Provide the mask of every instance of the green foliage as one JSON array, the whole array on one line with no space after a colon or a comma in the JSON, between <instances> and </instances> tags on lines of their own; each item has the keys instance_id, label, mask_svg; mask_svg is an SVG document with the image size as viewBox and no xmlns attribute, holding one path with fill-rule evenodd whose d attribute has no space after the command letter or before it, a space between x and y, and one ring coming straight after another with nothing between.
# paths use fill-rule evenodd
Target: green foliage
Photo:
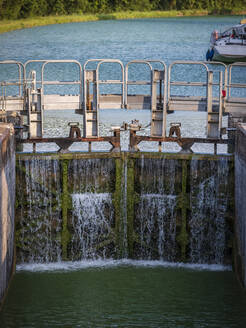
<instances>
[{"instance_id":1,"label":"green foliage","mask_svg":"<svg viewBox=\"0 0 246 328\"><path fill-rule=\"evenodd\" d=\"M89 11L89 0L68 0L66 1L65 2L65 7L64 7L67 14L80 13L84 13Z\"/></svg>"},{"instance_id":2,"label":"green foliage","mask_svg":"<svg viewBox=\"0 0 246 328\"><path fill-rule=\"evenodd\" d=\"M21 5L19 16L24 18L36 16L41 16L45 15L46 12L47 14L48 6L47 1L45 0L22 0L22 7Z\"/></svg>"},{"instance_id":3,"label":"green foliage","mask_svg":"<svg viewBox=\"0 0 246 328\"><path fill-rule=\"evenodd\" d=\"M50 13L57 15L62 15L66 14L65 8L65 4L63 0L55 0L52 7L50 7Z\"/></svg>"},{"instance_id":4,"label":"green foliage","mask_svg":"<svg viewBox=\"0 0 246 328\"><path fill-rule=\"evenodd\" d=\"M0 19L18 19L39 16L58 15L85 14L104 14L127 11L139 11L141 12L153 10L198 10L207 10L211 13L226 13L228 14L235 11L235 8L245 10L246 4L246 0L203 0L199 1L191 0L0 0Z\"/></svg>"},{"instance_id":5,"label":"green foliage","mask_svg":"<svg viewBox=\"0 0 246 328\"><path fill-rule=\"evenodd\" d=\"M19 18L20 13L23 2L23 0L2 0L1 10L0 13L0 17L3 18L11 19L15 19Z\"/></svg>"}]
</instances>

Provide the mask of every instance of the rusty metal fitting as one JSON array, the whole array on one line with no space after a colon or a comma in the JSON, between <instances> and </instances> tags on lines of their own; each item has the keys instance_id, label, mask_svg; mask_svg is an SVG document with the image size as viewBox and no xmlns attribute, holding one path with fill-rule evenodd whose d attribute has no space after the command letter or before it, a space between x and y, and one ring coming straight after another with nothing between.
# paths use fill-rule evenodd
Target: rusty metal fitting
<instances>
[{"instance_id":1,"label":"rusty metal fitting","mask_svg":"<svg viewBox=\"0 0 246 328\"><path fill-rule=\"evenodd\" d=\"M121 128L122 131L124 131L128 130L128 123L127 122L123 122Z\"/></svg>"},{"instance_id":2,"label":"rusty metal fitting","mask_svg":"<svg viewBox=\"0 0 246 328\"><path fill-rule=\"evenodd\" d=\"M139 121L135 119L134 120L133 119L129 125L129 129L135 131L140 131L142 126L143 125L139 124Z\"/></svg>"},{"instance_id":3,"label":"rusty metal fitting","mask_svg":"<svg viewBox=\"0 0 246 328\"><path fill-rule=\"evenodd\" d=\"M173 123L175 122L171 123L170 124L169 137L175 137L175 134L177 138L181 138L181 133L180 126L181 128L181 123L177 122L179 123Z\"/></svg>"},{"instance_id":4,"label":"rusty metal fitting","mask_svg":"<svg viewBox=\"0 0 246 328\"><path fill-rule=\"evenodd\" d=\"M69 138L80 138L81 136L81 132L79 126L79 122L70 122L69 121L68 126L70 126L70 129Z\"/></svg>"}]
</instances>

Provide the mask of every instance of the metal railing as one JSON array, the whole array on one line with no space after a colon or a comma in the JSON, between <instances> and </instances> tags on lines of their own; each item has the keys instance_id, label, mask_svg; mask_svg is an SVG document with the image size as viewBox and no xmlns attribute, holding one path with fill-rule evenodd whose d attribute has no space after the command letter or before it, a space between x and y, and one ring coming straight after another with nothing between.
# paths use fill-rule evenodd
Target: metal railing
<instances>
[{"instance_id":1,"label":"metal railing","mask_svg":"<svg viewBox=\"0 0 246 328\"><path fill-rule=\"evenodd\" d=\"M40 111L40 117L33 120L34 131L31 135L35 135L37 128L34 121L43 121L43 110L62 109L71 109L84 115L84 137L99 137L99 109L111 108L116 109L147 109L151 111L151 137L167 137L167 115L173 111L185 110L204 111L208 114L208 136L220 138L222 127L222 115L237 111L246 112L246 97L231 97L231 90L238 88L246 91L246 82L233 82L235 67L246 69L246 63L235 63L228 66L222 63L216 62L188 61L176 61L170 64L168 68L164 62L159 60L134 60L129 62L124 66L120 60L114 59L88 59L83 66L77 60L48 60L29 60L25 64L15 61L0 61L0 85L1 89L0 100L0 109L7 111L18 111L23 115L28 115L28 124L30 130L31 122L30 116ZM47 78L47 67L53 64L68 65L77 65L76 79L63 81ZM193 79L192 74L184 80L174 79L173 67L179 69L189 65L197 67L201 70L198 81ZM120 78L111 78L101 79L101 73L107 63L120 67ZM3 65L17 65L16 79L1 81L1 69ZM75 94L62 94L55 92L47 95L44 90L49 86L64 86L66 91L71 87L77 86L79 91ZM129 78L129 71L134 65L138 67L137 72L142 74L144 66L149 78L141 80L140 78L134 80ZM198 90L195 96L184 93L177 96L172 92L172 88L184 88L194 88ZM111 92L103 94L101 90L103 86L108 86L109 90L114 85L121 90L117 93ZM18 95L14 97L5 91L8 86L18 86ZM28 75L28 66L34 63L40 63L40 72L31 71ZM132 85L141 92L136 94L130 94L129 89ZM147 94L142 92L145 86L149 87ZM157 64L162 67L158 71L153 67ZM94 62L94 70L88 67ZM36 75L42 76L40 80L36 78ZM42 126L39 133L42 137Z\"/></svg>"},{"instance_id":2,"label":"metal railing","mask_svg":"<svg viewBox=\"0 0 246 328\"><path fill-rule=\"evenodd\" d=\"M1 73L0 76L0 110L6 111L10 110L14 110L16 109L20 111L23 107L23 95L25 76L25 71L24 66L21 62L15 61L8 60L4 61L0 61L0 65L2 66L7 65L16 65L18 69L18 73L15 79L13 79L1 80ZM8 91L6 90L10 88L11 87L18 87L18 94L14 94L10 95Z\"/></svg>"}]
</instances>

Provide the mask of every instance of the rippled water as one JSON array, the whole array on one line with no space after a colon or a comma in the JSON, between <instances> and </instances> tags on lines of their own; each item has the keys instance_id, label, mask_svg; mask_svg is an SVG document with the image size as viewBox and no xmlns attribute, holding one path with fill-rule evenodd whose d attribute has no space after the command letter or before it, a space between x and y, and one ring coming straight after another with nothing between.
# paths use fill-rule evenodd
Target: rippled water
<instances>
[{"instance_id":1,"label":"rippled water","mask_svg":"<svg viewBox=\"0 0 246 328\"><path fill-rule=\"evenodd\" d=\"M148 262L137 263L129 262L109 263L86 264L79 266L74 270L66 271L66 265L62 265L55 271L38 272L18 271L13 282L0 317L0 327L8 328L17 327L21 328L38 327L136 327L156 328L160 327L181 328L185 327L208 328L244 328L246 324L246 296L240 289L232 272L228 271L214 271L209 266L184 268L180 267L172 268L160 263Z\"/></svg>"},{"instance_id":2,"label":"rippled water","mask_svg":"<svg viewBox=\"0 0 246 328\"><path fill-rule=\"evenodd\" d=\"M10 59L25 62L32 59L76 59L83 65L88 58L113 58L120 59L124 64L134 59L158 59L164 61L167 65L176 60L205 60L205 54L209 44L210 34L214 29L223 30L239 22L240 17L206 17L154 19L114 21L104 21L55 25L39 27L0 34L0 60ZM150 118L150 113L146 111L107 110L100 113L100 135L109 135L111 126L116 124L120 124L124 121L128 122L136 118L144 126L148 125ZM82 124L82 117L68 111L66 112L46 112L45 117L45 136L61 136L68 135L68 129L67 125L69 121L78 121ZM202 113L178 113L169 116L168 122L182 122L182 136L205 136L206 115ZM157 145L152 143L140 143L140 150L157 150ZM122 133L122 150L128 150L128 133ZM212 151L213 147L206 145L201 146L197 145L192 148L196 151ZM56 145L39 145L37 150L57 150ZM93 149L110 150L109 144L93 144ZM71 150L88 150L88 144L72 145ZM177 151L179 146L167 143L162 150ZM177 75L180 80L187 77L187 69ZM69 68L56 69L56 74L62 74L63 69L71 73ZM225 152L227 147L221 146L218 152ZM150 129L146 128L141 134L148 134ZM27 145L24 150L33 149ZM224 127L228 121L224 118ZM8 71L7 76L11 76Z\"/></svg>"},{"instance_id":3,"label":"rippled water","mask_svg":"<svg viewBox=\"0 0 246 328\"><path fill-rule=\"evenodd\" d=\"M82 63L91 58L117 58L125 62L135 59L160 59L168 64L175 60L204 60L211 32L215 29L222 30L234 24L238 23L241 17L208 17L151 19L114 21L104 21L81 23L75 23L45 26L10 32L0 35L0 41L1 49L0 60L10 59L17 60L24 62L30 59L76 59Z\"/></svg>"}]
</instances>

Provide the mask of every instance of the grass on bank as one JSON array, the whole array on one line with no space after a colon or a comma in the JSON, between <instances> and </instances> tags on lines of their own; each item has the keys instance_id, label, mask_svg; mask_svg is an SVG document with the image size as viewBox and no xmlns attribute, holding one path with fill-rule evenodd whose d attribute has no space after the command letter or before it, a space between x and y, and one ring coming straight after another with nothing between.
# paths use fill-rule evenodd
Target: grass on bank
<instances>
[{"instance_id":1,"label":"grass on bank","mask_svg":"<svg viewBox=\"0 0 246 328\"><path fill-rule=\"evenodd\" d=\"M25 28L31 28L37 26L41 26L53 24L60 24L76 22L83 22L103 20L116 20L129 19L152 18L179 17L182 16L206 16L212 14L217 14L214 12L210 12L207 10L188 10L178 11L174 10L172 11L155 11L143 12L135 11L123 12L119 12L107 14L78 14L62 16L56 16L36 17L24 19L16 20L4 20L0 21L0 33L2 33ZM246 14L246 10L238 9L234 9L226 14L237 15L242 15Z\"/></svg>"}]
</instances>

